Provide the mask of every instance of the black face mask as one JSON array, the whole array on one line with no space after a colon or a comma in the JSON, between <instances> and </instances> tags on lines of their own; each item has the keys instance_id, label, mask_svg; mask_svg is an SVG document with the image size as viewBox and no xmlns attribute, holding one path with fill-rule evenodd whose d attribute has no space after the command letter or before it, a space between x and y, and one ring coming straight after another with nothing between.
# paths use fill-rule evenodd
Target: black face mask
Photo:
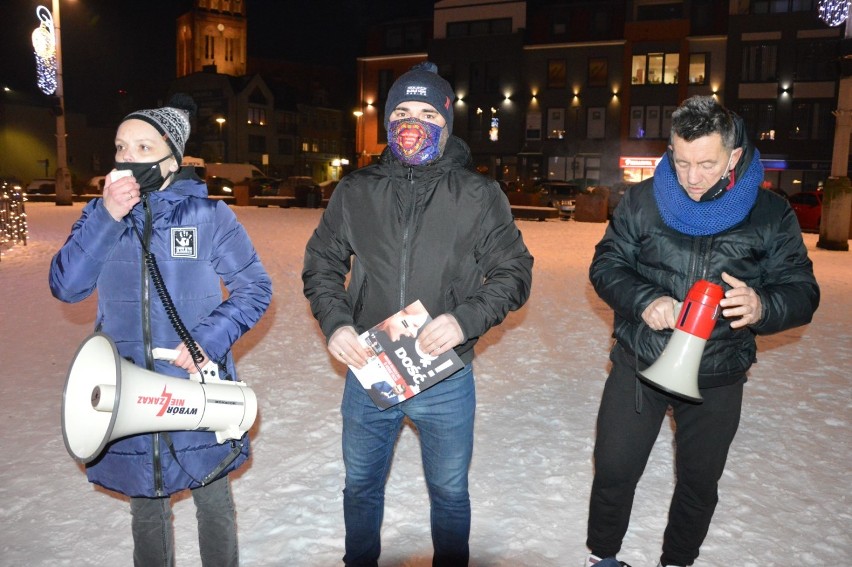
<instances>
[{"instance_id":1,"label":"black face mask","mask_svg":"<svg viewBox=\"0 0 852 567\"><path fill-rule=\"evenodd\" d=\"M146 162L142 163L132 162L115 162L115 169L120 170L129 170L137 182L140 186L140 193L145 193L157 191L162 187L166 180L162 175L160 168L161 163L172 156L171 154L156 162ZM169 177L173 174L170 171Z\"/></svg>"}]
</instances>

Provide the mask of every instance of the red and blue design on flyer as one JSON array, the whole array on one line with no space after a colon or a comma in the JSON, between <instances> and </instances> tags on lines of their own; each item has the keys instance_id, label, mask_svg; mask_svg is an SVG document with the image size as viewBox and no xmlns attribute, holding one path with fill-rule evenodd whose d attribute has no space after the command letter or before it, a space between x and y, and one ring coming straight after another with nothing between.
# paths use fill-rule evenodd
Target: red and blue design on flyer
<instances>
[{"instance_id":1,"label":"red and blue design on flyer","mask_svg":"<svg viewBox=\"0 0 852 567\"><path fill-rule=\"evenodd\" d=\"M436 357L421 351L416 340L419 330L433 320L419 299L360 335L359 340L369 355L367 365L360 369L349 367L379 409L386 409L416 395L463 368L464 364L453 349Z\"/></svg>"}]
</instances>

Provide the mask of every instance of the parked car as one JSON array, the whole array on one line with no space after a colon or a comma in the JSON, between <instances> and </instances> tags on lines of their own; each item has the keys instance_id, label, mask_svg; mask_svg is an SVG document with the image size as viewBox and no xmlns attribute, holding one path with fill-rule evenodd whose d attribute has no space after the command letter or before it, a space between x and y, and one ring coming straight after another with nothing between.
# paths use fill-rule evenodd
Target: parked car
<instances>
[{"instance_id":1,"label":"parked car","mask_svg":"<svg viewBox=\"0 0 852 567\"><path fill-rule=\"evenodd\" d=\"M537 187L542 196L542 201L558 210L560 219L566 220L572 217L576 208L576 197L580 193L580 189L577 184L571 182L559 181L546 181L540 183Z\"/></svg>"},{"instance_id":2,"label":"parked car","mask_svg":"<svg viewBox=\"0 0 852 567\"><path fill-rule=\"evenodd\" d=\"M336 187L339 182L338 180L328 180L318 184L322 194L322 199L325 203L330 199Z\"/></svg>"},{"instance_id":3,"label":"parked car","mask_svg":"<svg viewBox=\"0 0 852 567\"><path fill-rule=\"evenodd\" d=\"M803 231L819 231L821 219L823 193L820 191L807 191L790 195L789 201L792 208Z\"/></svg>"},{"instance_id":4,"label":"parked car","mask_svg":"<svg viewBox=\"0 0 852 567\"><path fill-rule=\"evenodd\" d=\"M281 180L276 178L268 177L262 177L258 176L242 182L248 184L250 196L275 196L279 195L279 187L281 184Z\"/></svg>"},{"instance_id":5,"label":"parked car","mask_svg":"<svg viewBox=\"0 0 852 567\"><path fill-rule=\"evenodd\" d=\"M83 190L83 194L102 194L105 182L105 176L95 176L90 179Z\"/></svg>"},{"instance_id":6,"label":"parked car","mask_svg":"<svg viewBox=\"0 0 852 567\"><path fill-rule=\"evenodd\" d=\"M316 185L310 176L291 176L283 180L282 180L278 188L279 190L278 194L281 196L290 197L296 197L296 187L311 187Z\"/></svg>"},{"instance_id":7,"label":"parked car","mask_svg":"<svg viewBox=\"0 0 852 567\"><path fill-rule=\"evenodd\" d=\"M55 187L56 180L53 178L38 178L31 181L25 188L25 193L34 195L39 194L56 194L56 185Z\"/></svg>"},{"instance_id":8,"label":"parked car","mask_svg":"<svg viewBox=\"0 0 852 567\"><path fill-rule=\"evenodd\" d=\"M228 179L221 177L211 176L206 178L206 183L208 191L208 195L213 196L234 196L234 183Z\"/></svg>"},{"instance_id":9,"label":"parked car","mask_svg":"<svg viewBox=\"0 0 852 567\"><path fill-rule=\"evenodd\" d=\"M512 181L498 180L498 183L505 194L509 193L518 192L522 191L522 185L517 181Z\"/></svg>"}]
</instances>

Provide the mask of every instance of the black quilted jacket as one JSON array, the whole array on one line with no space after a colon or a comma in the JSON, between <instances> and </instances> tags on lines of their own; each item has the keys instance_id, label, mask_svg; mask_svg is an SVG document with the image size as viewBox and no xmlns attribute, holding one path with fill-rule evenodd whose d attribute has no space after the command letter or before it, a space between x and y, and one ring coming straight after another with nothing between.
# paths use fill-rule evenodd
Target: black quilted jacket
<instances>
[{"instance_id":1,"label":"black quilted jacket","mask_svg":"<svg viewBox=\"0 0 852 567\"><path fill-rule=\"evenodd\" d=\"M379 164L366 167L345 176L336 188L317 228L307 244L303 272L304 292L326 338L341 326L352 325L361 333L419 298L433 317L450 312L464 331L465 341L454 349L465 363L473 359L473 346L479 337L525 303L530 293L533 260L513 219L508 201L497 183L469 169L470 152L463 140L450 136L443 157L428 165L409 167L394 159L386 149ZM352 272L347 286L346 278L351 266Z\"/></svg>"},{"instance_id":2,"label":"black quilted jacket","mask_svg":"<svg viewBox=\"0 0 852 567\"><path fill-rule=\"evenodd\" d=\"M629 188L620 202L602 240L597 246L590 270L590 279L598 294L614 311L614 337L628 352L637 353L643 367L657 360L673 331L652 332L641 320L641 313L656 298L668 295L682 302L693 283L702 278L730 289L720 278L723 271L745 282L757 292L762 302L763 316L758 324L735 330L730 328L730 322L720 317L705 347L699 371L699 388L730 384L742 378L756 358L755 335L773 333L809 323L819 303L819 291L796 218L787 201L770 191L761 190L751 211L743 222L719 234L705 237L694 237L677 232L665 225L658 211L653 194L653 178Z\"/></svg>"}]
</instances>

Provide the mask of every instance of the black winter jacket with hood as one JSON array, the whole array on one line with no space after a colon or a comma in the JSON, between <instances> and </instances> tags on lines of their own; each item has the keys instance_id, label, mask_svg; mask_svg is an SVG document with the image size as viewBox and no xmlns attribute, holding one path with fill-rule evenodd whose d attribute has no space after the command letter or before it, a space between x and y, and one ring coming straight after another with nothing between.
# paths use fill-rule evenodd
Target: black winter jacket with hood
<instances>
[{"instance_id":1,"label":"black winter jacket with hood","mask_svg":"<svg viewBox=\"0 0 852 567\"><path fill-rule=\"evenodd\" d=\"M500 323L510 310L519 309L529 296L533 260L511 215L509 203L497 183L469 169L472 160L466 143L451 135L441 158L427 165L409 167L396 160L386 148L379 163L358 170L344 177L336 188L320 222L306 246L303 274L304 292L327 340L341 326L352 325L360 334L419 298L433 317L449 312L457 319L466 340L454 349L465 363L472 361L474 343L490 328ZM348 287L345 282L351 267L352 271Z\"/></svg>"},{"instance_id":2,"label":"black winter jacket with hood","mask_svg":"<svg viewBox=\"0 0 852 567\"><path fill-rule=\"evenodd\" d=\"M773 333L809 323L819 302L819 290L796 217L786 200L770 191L759 190L756 201L743 222L712 236L689 236L665 225L655 201L652 177L630 188L614 211L613 218L596 250L590 269L590 278L598 294L615 311L614 338L631 354L638 354L642 369L654 362L662 352L672 334L672 330L652 331L643 322L641 314L650 303L663 295L683 301L692 285L701 278L730 289L720 278L723 271L744 282L759 295L763 312L759 323L733 330L729 321L720 316L704 349L699 371L699 388L706 388L731 384L743 378L756 357L755 335ZM748 164L747 159L736 168L739 175Z\"/></svg>"}]
</instances>

